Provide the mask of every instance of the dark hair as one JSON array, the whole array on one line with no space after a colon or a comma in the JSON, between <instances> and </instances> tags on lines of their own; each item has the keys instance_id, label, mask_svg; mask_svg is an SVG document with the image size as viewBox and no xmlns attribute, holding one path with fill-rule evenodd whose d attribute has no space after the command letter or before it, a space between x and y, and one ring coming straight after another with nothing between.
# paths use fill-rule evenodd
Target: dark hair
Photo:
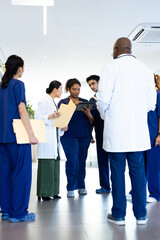
<instances>
[{"instance_id":1,"label":"dark hair","mask_svg":"<svg viewBox=\"0 0 160 240\"><path fill-rule=\"evenodd\" d=\"M2 81L1 86L3 89L7 88L8 85L10 81L17 72L19 67L23 67L24 66L24 62L22 58L18 56L14 55L10 55L12 56L8 57L7 62L6 60L5 66L6 70L2 78Z\"/></svg>"},{"instance_id":2,"label":"dark hair","mask_svg":"<svg viewBox=\"0 0 160 240\"><path fill-rule=\"evenodd\" d=\"M72 79L70 79L66 82L65 89L67 93L69 88L70 90L71 88L74 84L79 84L77 85L81 86L81 84L78 79L74 78Z\"/></svg>"},{"instance_id":3,"label":"dark hair","mask_svg":"<svg viewBox=\"0 0 160 240\"><path fill-rule=\"evenodd\" d=\"M62 85L59 81L55 80L51 82L50 83L48 88L46 88L46 93L49 94L53 91L54 88L58 89L61 85Z\"/></svg>"},{"instance_id":4,"label":"dark hair","mask_svg":"<svg viewBox=\"0 0 160 240\"><path fill-rule=\"evenodd\" d=\"M154 74L154 80L156 85L156 80L158 79L158 75L156 74Z\"/></svg>"},{"instance_id":5,"label":"dark hair","mask_svg":"<svg viewBox=\"0 0 160 240\"><path fill-rule=\"evenodd\" d=\"M86 79L87 83L88 82L91 80L95 80L97 83L100 79L101 78L97 75L92 75L87 78Z\"/></svg>"}]
</instances>

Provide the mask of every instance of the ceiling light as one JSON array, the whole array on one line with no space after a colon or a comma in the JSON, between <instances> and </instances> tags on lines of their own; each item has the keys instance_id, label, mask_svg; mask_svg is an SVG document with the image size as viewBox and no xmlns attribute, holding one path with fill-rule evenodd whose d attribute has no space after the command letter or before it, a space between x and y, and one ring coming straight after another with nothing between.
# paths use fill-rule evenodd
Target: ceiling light
<instances>
[{"instance_id":1,"label":"ceiling light","mask_svg":"<svg viewBox=\"0 0 160 240\"><path fill-rule=\"evenodd\" d=\"M11 0L11 4L14 5L30 6L53 6L54 4L54 0Z\"/></svg>"},{"instance_id":2,"label":"ceiling light","mask_svg":"<svg viewBox=\"0 0 160 240\"><path fill-rule=\"evenodd\" d=\"M47 33L47 6L53 6L54 4L54 0L11 0L11 4L13 5L24 6L42 6L43 8L43 35L46 35Z\"/></svg>"}]
</instances>

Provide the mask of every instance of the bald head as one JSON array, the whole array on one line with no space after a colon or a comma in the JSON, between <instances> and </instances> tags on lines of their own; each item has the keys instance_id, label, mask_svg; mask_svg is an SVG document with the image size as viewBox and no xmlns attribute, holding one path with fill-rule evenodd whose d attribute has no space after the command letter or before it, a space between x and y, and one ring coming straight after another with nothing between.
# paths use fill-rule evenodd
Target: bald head
<instances>
[{"instance_id":1,"label":"bald head","mask_svg":"<svg viewBox=\"0 0 160 240\"><path fill-rule=\"evenodd\" d=\"M113 52L113 57L114 59L118 57L119 55L124 54L131 54L131 47L132 49L131 41L127 38L124 37L117 39L114 45Z\"/></svg>"}]
</instances>

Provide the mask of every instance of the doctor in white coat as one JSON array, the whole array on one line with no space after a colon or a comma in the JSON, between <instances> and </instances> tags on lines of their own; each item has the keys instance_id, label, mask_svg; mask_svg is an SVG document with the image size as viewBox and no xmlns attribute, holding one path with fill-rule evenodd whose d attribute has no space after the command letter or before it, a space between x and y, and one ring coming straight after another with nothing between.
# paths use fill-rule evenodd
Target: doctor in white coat
<instances>
[{"instance_id":1,"label":"doctor in white coat","mask_svg":"<svg viewBox=\"0 0 160 240\"><path fill-rule=\"evenodd\" d=\"M133 194L132 196L133 204L133 212L138 224L144 224L148 221L146 207L146 188L143 151L150 149L150 140L147 119L147 112L155 109L156 99L156 93L154 83L154 76L152 71L146 66L135 58L135 56L131 55L131 41L127 38L120 38L115 43L113 51L113 56L114 60L110 63L102 70L102 74L99 83L99 89L97 95L98 100L97 103L101 116L104 120L104 136L103 149L109 152L111 169L112 190L113 202L112 213L107 216L108 221L112 222L118 225L125 225L126 206L125 185L125 170L126 158L128 162Z\"/></svg>"},{"instance_id":2,"label":"doctor in white coat","mask_svg":"<svg viewBox=\"0 0 160 240\"><path fill-rule=\"evenodd\" d=\"M48 88L46 90L46 95L38 104L38 108L35 115L35 118L43 120L45 124L46 128L46 133L47 143L39 143L37 146L38 169L37 178L37 192L38 200L41 200L41 196L44 201L53 199L50 197L57 198L62 198L58 196L59 192L59 181L60 165L59 138L59 129L52 126L55 118L57 118L61 115L57 111L57 107L54 100L56 97L60 98L62 91L62 84L55 80L50 83Z\"/></svg>"}]
</instances>

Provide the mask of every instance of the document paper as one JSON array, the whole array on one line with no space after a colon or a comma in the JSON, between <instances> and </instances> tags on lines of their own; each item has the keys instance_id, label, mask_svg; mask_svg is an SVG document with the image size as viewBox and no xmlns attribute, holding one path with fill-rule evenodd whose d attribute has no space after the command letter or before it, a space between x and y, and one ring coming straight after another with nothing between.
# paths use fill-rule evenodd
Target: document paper
<instances>
[{"instance_id":1,"label":"document paper","mask_svg":"<svg viewBox=\"0 0 160 240\"><path fill-rule=\"evenodd\" d=\"M61 116L59 118L55 118L54 121L53 126L55 127L62 128L68 126L70 120L76 108L76 106L71 99L68 104L61 104L59 110L57 111L61 113Z\"/></svg>"},{"instance_id":2,"label":"document paper","mask_svg":"<svg viewBox=\"0 0 160 240\"><path fill-rule=\"evenodd\" d=\"M13 128L16 135L16 139L18 144L24 144L29 143L29 137L25 127L24 127L23 123L21 119L13 119ZM46 132L45 125L43 121L43 120L34 119L30 119L30 121L34 134L40 143L41 142L46 142Z\"/></svg>"}]
</instances>

